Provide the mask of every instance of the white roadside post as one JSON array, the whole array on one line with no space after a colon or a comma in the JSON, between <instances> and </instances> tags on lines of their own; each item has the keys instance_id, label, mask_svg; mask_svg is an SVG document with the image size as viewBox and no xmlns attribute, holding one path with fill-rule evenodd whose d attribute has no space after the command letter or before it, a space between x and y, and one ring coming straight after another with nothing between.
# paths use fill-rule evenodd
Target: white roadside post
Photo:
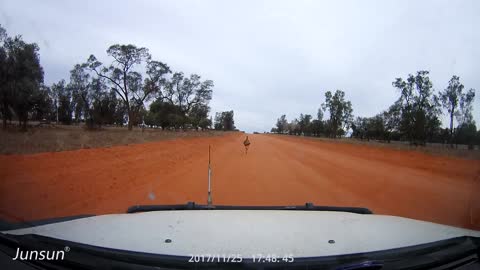
<instances>
[{"instance_id":1,"label":"white roadside post","mask_svg":"<svg viewBox=\"0 0 480 270\"><path fill-rule=\"evenodd\" d=\"M212 204L211 187L211 174L210 157L210 144L209 147L209 155L208 172L208 192L207 205L211 205Z\"/></svg>"}]
</instances>

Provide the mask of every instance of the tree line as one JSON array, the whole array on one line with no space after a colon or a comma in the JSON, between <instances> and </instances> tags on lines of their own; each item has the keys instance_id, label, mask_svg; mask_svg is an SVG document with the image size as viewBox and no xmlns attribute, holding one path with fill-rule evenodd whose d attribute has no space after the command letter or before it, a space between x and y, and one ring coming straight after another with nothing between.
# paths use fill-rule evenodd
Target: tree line
<instances>
[{"instance_id":1,"label":"tree line","mask_svg":"<svg viewBox=\"0 0 480 270\"><path fill-rule=\"evenodd\" d=\"M36 43L26 43L20 35L13 37L8 36L6 31L0 24L0 116L3 122L3 127L7 128L7 121L18 120L22 129L26 129L28 120L45 121L53 121L64 124L85 123L88 128L96 128L105 125L127 125L130 131L133 126L144 125L165 129L174 128L183 128L208 129L213 127L223 130L234 130L233 111L219 113L223 118L213 123L209 117L210 109L209 103L212 98L214 84L212 80L202 80L198 74L187 75L182 72L173 72L167 64L153 59L148 49L141 46L116 44L109 47L106 51L111 60L107 63L102 63L94 55L90 55L84 63L76 64L70 72L69 81L62 80L49 86L44 83L44 71L40 63L39 48Z\"/></svg>"},{"instance_id":2,"label":"tree line","mask_svg":"<svg viewBox=\"0 0 480 270\"><path fill-rule=\"evenodd\" d=\"M465 144L472 148L474 144L480 144L480 130L477 131L475 122L472 114L475 89L466 90L459 77L454 75L448 83L447 88L435 94L428 71L419 71L414 75L410 73L406 79L396 78L392 84L399 92L399 97L389 108L372 117L354 117L351 101L346 100L344 91L338 90L334 93L327 91L325 95L325 102L321 104L315 120L310 114L303 114L288 123L286 115L282 115L277 121L271 132L291 135L320 136L336 138L348 135L354 138L365 140L377 140L389 142L393 140L406 141L416 145L424 145L428 142L455 144ZM449 126L443 129L439 118L444 111L448 114ZM324 120L323 117L325 112L329 113L329 118Z\"/></svg>"}]
</instances>

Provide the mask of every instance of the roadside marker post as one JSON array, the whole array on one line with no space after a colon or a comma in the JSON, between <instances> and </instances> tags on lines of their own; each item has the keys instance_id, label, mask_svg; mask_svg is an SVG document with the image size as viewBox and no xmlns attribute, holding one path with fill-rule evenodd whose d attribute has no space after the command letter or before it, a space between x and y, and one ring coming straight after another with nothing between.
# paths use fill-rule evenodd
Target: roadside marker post
<instances>
[{"instance_id":1,"label":"roadside marker post","mask_svg":"<svg viewBox=\"0 0 480 270\"><path fill-rule=\"evenodd\" d=\"M209 144L209 154L208 171L208 192L207 205L211 205L212 204L211 187L211 161L210 148L211 148Z\"/></svg>"}]
</instances>

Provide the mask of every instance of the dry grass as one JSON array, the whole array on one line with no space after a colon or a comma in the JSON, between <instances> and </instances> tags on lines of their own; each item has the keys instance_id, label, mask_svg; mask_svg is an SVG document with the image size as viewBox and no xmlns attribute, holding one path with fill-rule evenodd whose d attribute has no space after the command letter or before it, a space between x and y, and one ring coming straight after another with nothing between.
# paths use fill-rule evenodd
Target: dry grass
<instances>
[{"instance_id":1,"label":"dry grass","mask_svg":"<svg viewBox=\"0 0 480 270\"><path fill-rule=\"evenodd\" d=\"M154 141L191 137L216 136L225 134L224 132L218 131L164 131L156 129L147 129L135 128L131 131L121 127L105 127L99 130L93 131L87 131L81 126L72 126L54 125L46 127L30 127L27 132L21 132L16 128L10 128L6 130L0 130L0 154L27 154L43 152L50 152L103 147L109 147L117 145L124 145L149 142Z\"/></svg>"},{"instance_id":2,"label":"dry grass","mask_svg":"<svg viewBox=\"0 0 480 270\"><path fill-rule=\"evenodd\" d=\"M301 138L324 141L332 143L344 143L366 145L374 147L387 148L406 151L417 151L432 155L438 155L455 157L460 158L476 160L480 160L480 150L477 145L474 150L468 150L466 145L459 145L453 148L448 145L433 143L429 143L425 146L418 146L410 145L408 142L392 141L389 143L371 140L369 141L350 138L343 138L335 139L319 137L305 137L307 136ZM275 136L283 136L300 137L294 135L286 135L272 134Z\"/></svg>"}]
</instances>

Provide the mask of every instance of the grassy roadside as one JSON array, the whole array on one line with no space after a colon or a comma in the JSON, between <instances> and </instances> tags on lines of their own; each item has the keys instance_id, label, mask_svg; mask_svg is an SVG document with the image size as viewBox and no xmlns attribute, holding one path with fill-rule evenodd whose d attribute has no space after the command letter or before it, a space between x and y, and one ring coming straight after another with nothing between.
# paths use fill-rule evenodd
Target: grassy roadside
<instances>
[{"instance_id":1,"label":"grassy roadside","mask_svg":"<svg viewBox=\"0 0 480 270\"><path fill-rule=\"evenodd\" d=\"M135 128L131 131L121 127L105 127L100 130L92 131L87 131L81 126L68 126L56 125L58 126L40 127L30 127L27 132L20 132L15 128L4 130L0 129L0 154L28 154L44 152L50 152L113 146L118 145L124 145L172 139L193 137L216 136L224 135L226 132L218 131L164 131L156 129L147 129Z\"/></svg>"},{"instance_id":2,"label":"grassy roadside","mask_svg":"<svg viewBox=\"0 0 480 270\"><path fill-rule=\"evenodd\" d=\"M468 150L466 145L459 145L458 148L452 148L448 145L438 144L427 144L427 146L415 146L405 142L393 141L390 143L376 141L372 140L368 141L350 138L342 138L336 139L320 137L297 136L293 135L273 134L271 133L267 136L279 136L281 137L285 136L293 138L300 138L310 140L314 140L327 142L332 143L344 143L362 145L366 145L374 147L385 148L407 151L416 151L432 155L438 155L454 157L475 160L480 160L480 150L477 145L474 150Z\"/></svg>"}]
</instances>

